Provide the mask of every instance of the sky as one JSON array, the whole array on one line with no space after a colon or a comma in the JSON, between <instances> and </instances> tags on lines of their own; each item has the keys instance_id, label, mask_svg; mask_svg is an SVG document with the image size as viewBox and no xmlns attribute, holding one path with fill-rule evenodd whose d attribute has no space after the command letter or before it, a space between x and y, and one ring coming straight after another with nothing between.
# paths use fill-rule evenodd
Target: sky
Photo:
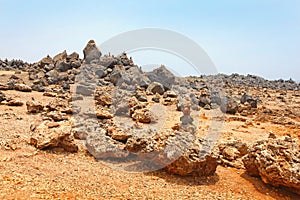
<instances>
[{"instance_id":1,"label":"sky","mask_svg":"<svg viewBox=\"0 0 300 200\"><path fill-rule=\"evenodd\" d=\"M97 0L53 0L49 1L41 0L0 0L0 58L17 59L22 59L29 62L35 62L48 55L53 56L66 49L68 53L77 52L82 56L82 50L89 40L93 39L100 44L121 33L142 28L160 28L174 31L186 36L202 47L213 62L218 72L229 74L234 73L258 75L270 79L289 79L300 80L300 0L216 0L204 1L154 0L150 1L138 0L119 1L115 0L105 1ZM163 64L182 75L195 75L190 64L178 57L161 51L147 50L130 53L136 63L142 66L147 66L151 64Z\"/></svg>"}]
</instances>

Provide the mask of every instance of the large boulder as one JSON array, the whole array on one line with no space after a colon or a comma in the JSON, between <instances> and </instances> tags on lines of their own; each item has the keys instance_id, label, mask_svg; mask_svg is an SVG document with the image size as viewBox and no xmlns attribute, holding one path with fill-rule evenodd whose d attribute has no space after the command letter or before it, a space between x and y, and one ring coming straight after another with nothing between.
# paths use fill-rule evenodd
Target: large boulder
<instances>
[{"instance_id":1,"label":"large boulder","mask_svg":"<svg viewBox=\"0 0 300 200\"><path fill-rule=\"evenodd\" d=\"M229 97L224 97L223 99L222 97L220 108L223 113L234 114L237 112L239 107L237 102L233 99Z\"/></svg>"},{"instance_id":2,"label":"large boulder","mask_svg":"<svg viewBox=\"0 0 300 200\"><path fill-rule=\"evenodd\" d=\"M150 72L147 72L146 75L150 80L152 82L158 82L162 84L167 90L172 88L172 84L173 85L175 81L175 77L172 72L169 71L165 66L161 65L162 66Z\"/></svg>"},{"instance_id":3,"label":"large boulder","mask_svg":"<svg viewBox=\"0 0 300 200\"><path fill-rule=\"evenodd\" d=\"M44 121L39 124L32 124L31 127L31 136L29 142L32 145L39 149L44 149L49 148L60 147L69 152L76 152L78 151L78 147L74 142L74 138L72 135L71 126L68 122L60 123L48 121Z\"/></svg>"},{"instance_id":4,"label":"large boulder","mask_svg":"<svg viewBox=\"0 0 300 200\"><path fill-rule=\"evenodd\" d=\"M205 140L201 139L195 139L194 135L190 134L186 132L177 132L176 136L172 137L167 140L165 149L160 155L156 157L156 160L159 160L159 163L171 163L166 166L166 170L171 173L176 174L183 176L190 176L188 175L197 176L207 176L214 175L218 164L218 157L217 148L212 148L210 151L210 147L206 147L209 142Z\"/></svg>"},{"instance_id":5,"label":"large boulder","mask_svg":"<svg viewBox=\"0 0 300 200\"><path fill-rule=\"evenodd\" d=\"M285 135L287 136L281 138L277 138L272 132L268 139L256 142L249 148L248 153L243 159L244 165L246 169L248 174L252 176L259 176L266 183L275 186L283 186L300 195L300 150L296 140L291 138L290 135Z\"/></svg>"},{"instance_id":6,"label":"large boulder","mask_svg":"<svg viewBox=\"0 0 300 200\"><path fill-rule=\"evenodd\" d=\"M102 54L96 45L96 44L94 40L90 40L86 46L83 51L84 55L84 62L87 64L95 63L99 63L100 62L100 58Z\"/></svg>"},{"instance_id":7,"label":"large boulder","mask_svg":"<svg viewBox=\"0 0 300 200\"><path fill-rule=\"evenodd\" d=\"M148 86L147 91L153 94L159 93L157 94L163 95L165 91L164 88L164 87L161 83L155 82L153 82Z\"/></svg>"}]
</instances>

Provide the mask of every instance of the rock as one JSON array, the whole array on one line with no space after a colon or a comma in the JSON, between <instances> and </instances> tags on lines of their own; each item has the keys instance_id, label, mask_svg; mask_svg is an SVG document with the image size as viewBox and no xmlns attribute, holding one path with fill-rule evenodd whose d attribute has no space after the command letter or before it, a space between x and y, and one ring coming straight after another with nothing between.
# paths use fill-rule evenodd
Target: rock
<instances>
[{"instance_id":1,"label":"rock","mask_svg":"<svg viewBox=\"0 0 300 200\"><path fill-rule=\"evenodd\" d=\"M204 95L202 95L198 98L199 102L199 105L204 108L206 105L210 106L211 105L211 101L208 96Z\"/></svg>"},{"instance_id":2,"label":"rock","mask_svg":"<svg viewBox=\"0 0 300 200\"><path fill-rule=\"evenodd\" d=\"M165 92L163 97L166 98L168 97L173 98L177 98L178 94L174 91L173 90L169 90Z\"/></svg>"},{"instance_id":3,"label":"rock","mask_svg":"<svg viewBox=\"0 0 300 200\"><path fill-rule=\"evenodd\" d=\"M107 135L109 135L112 139L122 142L126 142L131 136L132 138L132 134L128 131L125 131L119 128L113 127L109 127L107 130Z\"/></svg>"},{"instance_id":4,"label":"rock","mask_svg":"<svg viewBox=\"0 0 300 200\"><path fill-rule=\"evenodd\" d=\"M171 89L175 81L175 77L165 66L161 65L159 68L155 69L152 71L151 72L147 72L146 75L150 80L152 82L158 82L162 84L165 88L166 89Z\"/></svg>"},{"instance_id":5,"label":"rock","mask_svg":"<svg viewBox=\"0 0 300 200\"><path fill-rule=\"evenodd\" d=\"M103 107L99 107L101 108L97 108L96 113L97 118L102 119L109 119L113 118L113 114L110 113L110 111Z\"/></svg>"},{"instance_id":6,"label":"rock","mask_svg":"<svg viewBox=\"0 0 300 200\"><path fill-rule=\"evenodd\" d=\"M41 67L43 67L47 65L53 64L53 60L52 59L48 54L47 57L43 58L39 63Z\"/></svg>"},{"instance_id":7,"label":"rock","mask_svg":"<svg viewBox=\"0 0 300 200\"><path fill-rule=\"evenodd\" d=\"M123 68L115 68L111 74L110 77L110 82L114 84L114 85L118 85L118 86L122 84L124 81L127 84L129 84L131 81L128 75L124 70Z\"/></svg>"},{"instance_id":8,"label":"rock","mask_svg":"<svg viewBox=\"0 0 300 200\"><path fill-rule=\"evenodd\" d=\"M235 101L229 97L226 97L222 99L220 108L223 113L234 114L237 112L239 107L236 101Z\"/></svg>"},{"instance_id":9,"label":"rock","mask_svg":"<svg viewBox=\"0 0 300 200\"><path fill-rule=\"evenodd\" d=\"M249 148L248 153L243 159L244 165L246 169L248 174L252 176L260 176L263 182L275 186L282 186L300 195L300 151L299 146L296 139L292 139L289 134L281 138L277 138L272 135L266 140L262 140L255 143Z\"/></svg>"},{"instance_id":10,"label":"rock","mask_svg":"<svg viewBox=\"0 0 300 200\"><path fill-rule=\"evenodd\" d=\"M5 100L6 100L5 94L4 93L0 91L0 102L4 101Z\"/></svg>"},{"instance_id":11,"label":"rock","mask_svg":"<svg viewBox=\"0 0 300 200\"><path fill-rule=\"evenodd\" d=\"M32 90L32 88L24 84L15 84L14 87L14 89L19 91L26 92L31 92Z\"/></svg>"},{"instance_id":12,"label":"rock","mask_svg":"<svg viewBox=\"0 0 300 200\"><path fill-rule=\"evenodd\" d=\"M58 54L55 56L54 55L53 62L56 63L59 61L66 61L67 57L67 53L65 49L63 52Z\"/></svg>"},{"instance_id":13,"label":"rock","mask_svg":"<svg viewBox=\"0 0 300 200\"><path fill-rule=\"evenodd\" d=\"M94 88L92 86L80 84L80 85L75 86L76 88L76 94L79 94L85 96L92 96L94 93Z\"/></svg>"},{"instance_id":14,"label":"rock","mask_svg":"<svg viewBox=\"0 0 300 200\"><path fill-rule=\"evenodd\" d=\"M166 165L166 169L169 173L176 174L183 176L190 176L188 175L197 176L209 176L214 174L216 170L218 163L218 152L217 148L213 148L212 152L207 152L206 155L202 157L202 153L206 151L203 145L205 145L206 141L202 139L200 139L197 141L193 135L185 132L176 132L175 137L171 137L167 140L165 150L157 156L154 160L161 165Z\"/></svg>"},{"instance_id":15,"label":"rock","mask_svg":"<svg viewBox=\"0 0 300 200\"><path fill-rule=\"evenodd\" d=\"M53 111L49 112L45 115L48 117L52 119L56 122L67 120L68 120L68 116L64 113L63 113L56 111Z\"/></svg>"},{"instance_id":16,"label":"rock","mask_svg":"<svg viewBox=\"0 0 300 200\"><path fill-rule=\"evenodd\" d=\"M57 147L61 147L70 152L77 152L78 150L78 146L74 143L74 139L72 135L71 134L71 125L67 123L60 123L59 126L56 126L49 128L49 124L53 122L49 121L44 121L40 123L41 124L31 126L31 136L29 142L32 145L39 149L52 148Z\"/></svg>"},{"instance_id":17,"label":"rock","mask_svg":"<svg viewBox=\"0 0 300 200\"><path fill-rule=\"evenodd\" d=\"M231 138L226 141L223 142L218 146L220 151L220 156L221 164L225 166L235 167L236 168L240 169L244 169L244 166L242 161L242 157L247 154L247 152L248 148L246 144L238 140L236 140L232 138Z\"/></svg>"},{"instance_id":18,"label":"rock","mask_svg":"<svg viewBox=\"0 0 300 200\"><path fill-rule=\"evenodd\" d=\"M156 82L153 82L148 86L147 91L148 92L152 92L150 93L155 94L157 93L161 95L163 95L165 90L164 91L164 86L160 83Z\"/></svg>"},{"instance_id":19,"label":"rock","mask_svg":"<svg viewBox=\"0 0 300 200\"><path fill-rule=\"evenodd\" d=\"M130 153L125 150L125 145L112 139L108 136L106 136L106 131L103 129L98 129L97 131L93 131L89 133L87 138L86 141L86 146L89 152L97 159L118 158L124 158L128 156L129 154Z\"/></svg>"},{"instance_id":20,"label":"rock","mask_svg":"<svg viewBox=\"0 0 300 200\"><path fill-rule=\"evenodd\" d=\"M119 57L119 58L121 62L124 66L129 66L130 64L130 60L128 58L126 53L124 51Z\"/></svg>"},{"instance_id":21,"label":"rock","mask_svg":"<svg viewBox=\"0 0 300 200\"><path fill-rule=\"evenodd\" d=\"M119 60L117 58L109 56L105 56L100 58L100 63L98 63L106 68L114 68L115 65L117 65L121 64Z\"/></svg>"},{"instance_id":22,"label":"rock","mask_svg":"<svg viewBox=\"0 0 300 200\"><path fill-rule=\"evenodd\" d=\"M79 61L79 54L76 52L71 53L73 54L67 55L67 61Z\"/></svg>"},{"instance_id":23,"label":"rock","mask_svg":"<svg viewBox=\"0 0 300 200\"><path fill-rule=\"evenodd\" d=\"M7 105L10 106L23 106L24 103L20 100L16 99L12 99L8 101Z\"/></svg>"},{"instance_id":24,"label":"rock","mask_svg":"<svg viewBox=\"0 0 300 200\"><path fill-rule=\"evenodd\" d=\"M113 99L112 101L111 93L113 89L112 87L98 87L96 90L94 97L95 101L96 101L96 105L107 106L108 106L112 105Z\"/></svg>"},{"instance_id":25,"label":"rock","mask_svg":"<svg viewBox=\"0 0 300 200\"><path fill-rule=\"evenodd\" d=\"M141 109L139 109L135 110L133 114L132 113L132 117L135 121L143 123L150 123L152 118L152 115L149 109L145 108Z\"/></svg>"},{"instance_id":26,"label":"rock","mask_svg":"<svg viewBox=\"0 0 300 200\"><path fill-rule=\"evenodd\" d=\"M55 65L56 69L60 72L65 72L70 69L72 69L72 68L71 64L66 62L67 61L60 60L58 61L57 61Z\"/></svg>"},{"instance_id":27,"label":"rock","mask_svg":"<svg viewBox=\"0 0 300 200\"><path fill-rule=\"evenodd\" d=\"M245 93L244 93L242 97L241 98L240 102L241 104L245 104L247 102L250 104L251 108L257 108L257 99L254 99L254 98L250 96Z\"/></svg>"},{"instance_id":28,"label":"rock","mask_svg":"<svg viewBox=\"0 0 300 200\"><path fill-rule=\"evenodd\" d=\"M84 62L87 64L95 63L99 63L100 62L100 58L102 54L96 45L96 44L94 40L90 40L86 46L83 51L84 57Z\"/></svg>"},{"instance_id":29,"label":"rock","mask_svg":"<svg viewBox=\"0 0 300 200\"><path fill-rule=\"evenodd\" d=\"M40 102L37 102L33 100L29 101L26 102L27 110L28 113L39 113L43 111L44 107Z\"/></svg>"}]
</instances>

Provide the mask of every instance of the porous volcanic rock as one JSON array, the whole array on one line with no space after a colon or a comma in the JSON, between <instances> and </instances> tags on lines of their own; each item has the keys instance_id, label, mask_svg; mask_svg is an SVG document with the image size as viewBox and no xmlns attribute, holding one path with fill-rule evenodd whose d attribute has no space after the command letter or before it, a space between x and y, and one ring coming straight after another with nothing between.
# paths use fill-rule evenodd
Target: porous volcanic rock
<instances>
[{"instance_id":1,"label":"porous volcanic rock","mask_svg":"<svg viewBox=\"0 0 300 200\"><path fill-rule=\"evenodd\" d=\"M284 137L280 138L276 138L275 134L271 133L268 139L264 140L258 141L249 148L248 153L243 159L244 164L248 174L252 176L259 176L266 183L275 186L282 186L287 188L300 195L300 150L296 140L291 138L289 134Z\"/></svg>"},{"instance_id":2,"label":"porous volcanic rock","mask_svg":"<svg viewBox=\"0 0 300 200\"><path fill-rule=\"evenodd\" d=\"M95 131L91 131L88 135L86 139L86 146L89 152L97 159L118 158L124 158L128 156L129 152L125 150L125 145L122 143L112 139L108 136L106 135L106 131L103 129L99 128Z\"/></svg>"},{"instance_id":3,"label":"porous volcanic rock","mask_svg":"<svg viewBox=\"0 0 300 200\"><path fill-rule=\"evenodd\" d=\"M56 147L61 147L67 151L70 152L76 152L78 151L78 147L74 142L74 137L72 136L71 125L67 122L60 123L56 123L49 121L44 121L38 124L32 124L31 127L31 136L29 142L32 145L39 149L51 148Z\"/></svg>"}]
</instances>

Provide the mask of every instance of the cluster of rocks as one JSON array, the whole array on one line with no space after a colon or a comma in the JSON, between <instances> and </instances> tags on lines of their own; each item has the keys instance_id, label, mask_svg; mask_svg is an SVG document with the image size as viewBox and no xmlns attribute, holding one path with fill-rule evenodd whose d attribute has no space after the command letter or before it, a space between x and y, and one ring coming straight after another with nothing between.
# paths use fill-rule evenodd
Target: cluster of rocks
<instances>
[{"instance_id":1,"label":"cluster of rocks","mask_svg":"<svg viewBox=\"0 0 300 200\"><path fill-rule=\"evenodd\" d=\"M8 71L11 70L20 70L24 71L28 69L30 65L29 63L28 65L28 63L21 60L14 60L16 59L10 60L10 61L6 59L5 60L1 60L0 58L0 70Z\"/></svg>"},{"instance_id":2,"label":"cluster of rocks","mask_svg":"<svg viewBox=\"0 0 300 200\"><path fill-rule=\"evenodd\" d=\"M292 79L286 80L278 79L280 80L267 80L261 77L253 75L241 75L234 73L235 74L227 75L223 74L211 75L203 75L199 77L202 78L208 83L217 87L220 86L220 87L224 86L229 87L238 87L242 86L245 87L266 88L280 90L300 90L300 84L293 80Z\"/></svg>"},{"instance_id":3,"label":"cluster of rocks","mask_svg":"<svg viewBox=\"0 0 300 200\"><path fill-rule=\"evenodd\" d=\"M26 102L27 110L28 113L41 115L42 120L36 122L31 125L31 135L29 143L33 145L39 149L44 149L48 148L61 147L67 151L72 152L78 152L78 146L74 142L74 138L73 134L72 125L69 119L68 115L72 114L72 109L70 105L66 96L61 96L56 98L52 101L46 105L36 101L34 99Z\"/></svg>"}]
</instances>

